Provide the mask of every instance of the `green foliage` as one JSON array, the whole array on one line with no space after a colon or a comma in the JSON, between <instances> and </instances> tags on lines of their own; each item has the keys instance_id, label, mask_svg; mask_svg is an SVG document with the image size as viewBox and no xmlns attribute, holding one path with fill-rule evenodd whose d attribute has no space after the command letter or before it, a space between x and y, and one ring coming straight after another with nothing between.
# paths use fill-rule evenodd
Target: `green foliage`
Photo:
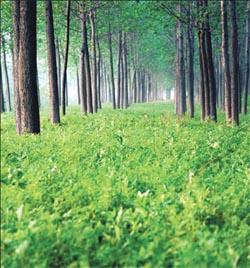
<instances>
[{"instance_id":1,"label":"green foliage","mask_svg":"<svg viewBox=\"0 0 250 268\"><path fill-rule=\"evenodd\" d=\"M1 173L2 187L2 267L247 267L249 263L249 190L249 156L250 140L249 117L243 117L240 128L227 127L224 123L212 123L202 124L198 117L191 121L187 118L179 119L172 114L173 106L164 104L136 105L125 111L114 111L105 107L100 113L86 117L81 116L77 108L72 108L68 116L64 118L60 126L51 126L44 111L42 118L42 135L16 137L13 116L9 114L2 115Z\"/></svg>"}]
</instances>

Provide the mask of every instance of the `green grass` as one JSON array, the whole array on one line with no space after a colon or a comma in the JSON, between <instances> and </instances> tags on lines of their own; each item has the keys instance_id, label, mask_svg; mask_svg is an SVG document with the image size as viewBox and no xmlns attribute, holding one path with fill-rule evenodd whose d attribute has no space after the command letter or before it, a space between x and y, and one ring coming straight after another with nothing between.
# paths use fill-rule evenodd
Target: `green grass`
<instances>
[{"instance_id":1,"label":"green grass","mask_svg":"<svg viewBox=\"0 0 250 268\"><path fill-rule=\"evenodd\" d=\"M201 123L198 116L193 121L188 118L178 119L173 113L173 107L169 104L151 104L149 105L136 105L125 111L113 111L108 108L103 109L100 113L86 117L81 116L77 108L72 108L59 126L51 126L45 111L42 116L42 135L16 136L13 115L2 115L2 124L1 171L2 175L2 267L180 267L249 267L250 183L250 116L242 117L240 128L227 127L221 114L218 123Z\"/></svg>"}]
</instances>

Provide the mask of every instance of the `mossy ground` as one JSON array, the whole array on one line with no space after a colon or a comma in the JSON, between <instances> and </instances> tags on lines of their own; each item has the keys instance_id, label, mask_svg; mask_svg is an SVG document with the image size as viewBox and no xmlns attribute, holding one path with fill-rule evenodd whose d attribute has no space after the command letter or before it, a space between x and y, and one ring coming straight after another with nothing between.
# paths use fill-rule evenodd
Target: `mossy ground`
<instances>
[{"instance_id":1,"label":"mossy ground","mask_svg":"<svg viewBox=\"0 0 250 268\"><path fill-rule=\"evenodd\" d=\"M193 121L186 117L179 120L174 114L172 104L146 104L133 106L125 111L116 111L106 108L96 115L82 116L77 108L71 108L60 126L52 126L45 111L42 115L42 131L40 135L16 136L13 114L2 115L1 137L2 223L2 267L183 267L249 267L249 234L250 216L249 211L250 189L250 116L242 117L240 128L227 127L221 114L218 123L201 123L198 115Z\"/></svg>"}]
</instances>

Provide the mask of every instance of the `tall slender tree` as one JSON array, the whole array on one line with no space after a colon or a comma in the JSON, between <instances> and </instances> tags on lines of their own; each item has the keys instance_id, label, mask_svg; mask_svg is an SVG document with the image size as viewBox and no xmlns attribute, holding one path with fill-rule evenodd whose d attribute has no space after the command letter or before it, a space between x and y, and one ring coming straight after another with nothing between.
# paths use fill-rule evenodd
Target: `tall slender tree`
<instances>
[{"instance_id":1,"label":"tall slender tree","mask_svg":"<svg viewBox=\"0 0 250 268\"><path fill-rule=\"evenodd\" d=\"M225 0L221 0L221 14L222 34L222 43L221 47L222 53L222 66L224 74L224 80L225 84L223 85L225 92L225 104L226 118L229 123L231 120L231 79L229 63L229 54L228 35L228 31L227 16L228 18L227 11L227 1Z\"/></svg>"},{"instance_id":2,"label":"tall slender tree","mask_svg":"<svg viewBox=\"0 0 250 268\"><path fill-rule=\"evenodd\" d=\"M13 62L14 62L13 66L13 70L14 90L14 106L15 110L16 128L16 132L21 135L21 106L19 88L19 67L18 69L19 63L19 52L20 32L19 30L20 26L20 0L14 0L12 8L13 8L13 48L14 46L13 53Z\"/></svg>"},{"instance_id":3,"label":"tall slender tree","mask_svg":"<svg viewBox=\"0 0 250 268\"><path fill-rule=\"evenodd\" d=\"M67 0L67 22L66 35L66 39L65 56L64 67L63 72L62 89L62 104L61 102L62 108L62 114L65 115L66 113L66 89L67 73L68 57L69 47L70 23L70 16L71 4L71 0Z\"/></svg>"},{"instance_id":4,"label":"tall slender tree","mask_svg":"<svg viewBox=\"0 0 250 268\"><path fill-rule=\"evenodd\" d=\"M61 94L62 90L61 85L61 62L60 47L58 38L56 38L56 47L57 63L58 79L58 91L59 107L61 104Z\"/></svg>"},{"instance_id":5,"label":"tall slender tree","mask_svg":"<svg viewBox=\"0 0 250 268\"><path fill-rule=\"evenodd\" d=\"M232 60L231 58L232 68L231 84L232 92L231 98L232 106L232 121L235 125L239 125L239 114L238 103L239 105L238 96L239 96L238 92L239 88L238 78L238 70L239 66L238 61L238 32L237 27L236 6L236 0L230 0L229 3L230 8L231 28L231 36L232 40L231 53Z\"/></svg>"},{"instance_id":6,"label":"tall slender tree","mask_svg":"<svg viewBox=\"0 0 250 268\"><path fill-rule=\"evenodd\" d=\"M0 111L2 114L5 110L4 100L3 87L2 74L2 70L1 59L0 62ZM0 56L1 54L1 48L2 50L1 41L1 34L0 37Z\"/></svg>"},{"instance_id":7,"label":"tall slender tree","mask_svg":"<svg viewBox=\"0 0 250 268\"><path fill-rule=\"evenodd\" d=\"M188 51L189 77L188 76L189 84L189 113L191 118L195 117L194 116L194 41L193 26L191 11L192 5L192 1L189 1L189 5L188 7L189 11L188 18Z\"/></svg>"},{"instance_id":8,"label":"tall slender tree","mask_svg":"<svg viewBox=\"0 0 250 268\"><path fill-rule=\"evenodd\" d=\"M112 95L112 99L113 109L116 109L116 105L115 92L115 87L114 74L113 59L112 42L112 35L111 28L111 24L109 21L109 26L108 39L110 58L110 67L111 83Z\"/></svg>"},{"instance_id":9,"label":"tall slender tree","mask_svg":"<svg viewBox=\"0 0 250 268\"><path fill-rule=\"evenodd\" d=\"M92 87L93 105L93 112L95 112L96 113L98 108L97 91L97 71L96 46L96 35L95 18L95 14L93 10L91 10L89 15L91 28L91 36L92 54L93 59L92 62Z\"/></svg>"},{"instance_id":10,"label":"tall slender tree","mask_svg":"<svg viewBox=\"0 0 250 268\"><path fill-rule=\"evenodd\" d=\"M87 102L87 109L89 113L93 113L93 108L92 89L92 83L91 76L90 61L88 43L88 38L86 20L87 18L85 14L83 14L83 34L84 42L83 40L84 48L84 58L85 76L86 84Z\"/></svg>"},{"instance_id":11,"label":"tall slender tree","mask_svg":"<svg viewBox=\"0 0 250 268\"><path fill-rule=\"evenodd\" d=\"M51 113L50 115L51 123L56 124L60 122L59 102L58 91L58 78L56 58L56 50L55 46L54 29L53 14L52 5L52 1L50 0L45 0L45 6L46 28L47 40L48 62L48 66L49 88L49 96Z\"/></svg>"},{"instance_id":12,"label":"tall slender tree","mask_svg":"<svg viewBox=\"0 0 250 268\"><path fill-rule=\"evenodd\" d=\"M5 76L6 93L6 97L7 103L6 101L7 111L9 111L10 113L11 109L11 105L10 90L9 79L7 63L6 56L6 50L4 37L2 35L2 43L3 59L3 64Z\"/></svg>"},{"instance_id":13,"label":"tall slender tree","mask_svg":"<svg viewBox=\"0 0 250 268\"><path fill-rule=\"evenodd\" d=\"M205 30L206 50L208 74L208 82L209 92L210 100L209 98L210 114L210 118L215 121L217 121L216 101L216 86L214 69L213 58L213 53L211 37L211 34L208 11L206 14ZM208 5L208 0L204 0L204 6L207 7Z\"/></svg>"},{"instance_id":14,"label":"tall slender tree","mask_svg":"<svg viewBox=\"0 0 250 268\"><path fill-rule=\"evenodd\" d=\"M245 71L244 84L243 97L242 112L245 114L247 114L247 105L248 99L249 83L250 77L249 79L250 69L250 1L248 1L247 6L247 10L246 29L246 35L245 54L245 66L246 70Z\"/></svg>"},{"instance_id":15,"label":"tall slender tree","mask_svg":"<svg viewBox=\"0 0 250 268\"><path fill-rule=\"evenodd\" d=\"M82 44L80 58L80 95L81 111L86 115L88 111L87 106L87 97L86 84L85 65L85 25L86 21L85 20L85 16L82 9L80 18L81 28L81 38Z\"/></svg>"}]
</instances>

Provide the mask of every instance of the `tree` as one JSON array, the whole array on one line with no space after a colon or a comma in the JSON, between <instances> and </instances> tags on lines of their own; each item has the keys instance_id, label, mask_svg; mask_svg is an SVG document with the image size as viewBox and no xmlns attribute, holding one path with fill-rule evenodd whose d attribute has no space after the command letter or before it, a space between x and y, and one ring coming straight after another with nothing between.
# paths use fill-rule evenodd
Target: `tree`
<instances>
[{"instance_id":1,"label":"tree","mask_svg":"<svg viewBox=\"0 0 250 268\"><path fill-rule=\"evenodd\" d=\"M1 60L0 61L0 111L2 114L5 110L4 100L3 87L2 75L2 71ZM1 54L1 39L0 41L0 56Z\"/></svg>"},{"instance_id":2,"label":"tree","mask_svg":"<svg viewBox=\"0 0 250 268\"><path fill-rule=\"evenodd\" d=\"M249 82L249 78L250 60L250 2L249 0L247 6L247 10L246 35L245 54L245 67L246 65L244 84L243 99L242 112L245 114L247 114L247 104L248 100Z\"/></svg>"},{"instance_id":3,"label":"tree","mask_svg":"<svg viewBox=\"0 0 250 268\"><path fill-rule=\"evenodd\" d=\"M87 15L83 14L83 35L84 41L83 39L84 49L84 60L85 74L86 84L87 102L87 109L89 113L93 113L93 106L92 91L91 74L90 65L90 61L89 54L87 32L86 20L86 16Z\"/></svg>"},{"instance_id":4,"label":"tree","mask_svg":"<svg viewBox=\"0 0 250 268\"><path fill-rule=\"evenodd\" d=\"M85 16L82 11L80 18L81 26L81 35L82 45L80 57L80 98L81 108L82 112L86 115L88 111L87 106L87 99L86 84L85 65L85 48L86 50L85 43L85 26L86 22L85 20Z\"/></svg>"},{"instance_id":5,"label":"tree","mask_svg":"<svg viewBox=\"0 0 250 268\"><path fill-rule=\"evenodd\" d=\"M66 89L67 73L68 57L69 47L69 43L70 25L70 14L71 4L71 0L68 0L67 3L67 22L66 35L66 39L65 56L64 67L63 72L62 89L62 114L65 115L66 113Z\"/></svg>"},{"instance_id":6,"label":"tree","mask_svg":"<svg viewBox=\"0 0 250 268\"><path fill-rule=\"evenodd\" d=\"M51 113L50 117L53 124L56 124L60 122L59 104L58 89L58 80L57 73L56 54L55 43L54 34L54 30L53 15L52 4L51 0L45 0L45 5L46 27L47 39L48 61L48 69L49 85L50 101Z\"/></svg>"},{"instance_id":7,"label":"tree","mask_svg":"<svg viewBox=\"0 0 250 268\"><path fill-rule=\"evenodd\" d=\"M91 10L89 15L91 28L91 35L92 53L93 58L92 63L92 86L93 104L93 110L96 114L98 108L97 93L97 68L96 49L96 35L95 18L95 14L93 10Z\"/></svg>"},{"instance_id":8,"label":"tree","mask_svg":"<svg viewBox=\"0 0 250 268\"><path fill-rule=\"evenodd\" d=\"M125 81L124 86L124 107L127 108L128 106L128 57L127 40L127 35L128 34L124 33L124 50L123 48L124 54L124 83Z\"/></svg>"},{"instance_id":9,"label":"tree","mask_svg":"<svg viewBox=\"0 0 250 268\"><path fill-rule=\"evenodd\" d=\"M5 41L3 36L2 38L2 42L3 58L3 64L5 76L6 91L7 103L8 103L7 107L7 111L10 112L11 110L11 104L10 91L9 78L7 64L6 58L6 54Z\"/></svg>"},{"instance_id":10,"label":"tree","mask_svg":"<svg viewBox=\"0 0 250 268\"><path fill-rule=\"evenodd\" d=\"M184 61L184 52L183 33L183 25L181 21L179 19L178 24L178 40L177 44L178 48L177 64L178 68L178 88L177 86L178 94L177 102L178 108L177 108L179 116L183 116L185 114L186 100L185 78ZM183 11L182 5L179 5L179 12L180 16L182 15Z\"/></svg>"},{"instance_id":11,"label":"tree","mask_svg":"<svg viewBox=\"0 0 250 268\"><path fill-rule=\"evenodd\" d=\"M117 108L120 109L121 107L121 67L122 51L122 33L123 32L119 31L119 36L118 40L119 38L118 45L118 57L117 74Z\"/></svg>"},{"instance_id":12,"label":"tree","mask_svg":"<svg viewBox=\"0 0 250 268\"><path fill-rule=\"evenodd\" d=\"M111 24L109 21L109 27L108 38L110 58L110 71L111 79L112 95L112 99L113 109L116 109L115 91L115 87L114 74L113 59L112 44L112 37L111 28Z\"/></svg>"},{"instance_id":13,"label":"tree","mask_svg":"<svg viewBox=\"0 0 250 268\"><path fill-rule=\"evenodd\" d=\"M239 125L239 117L238 100L238 96L239 96L238 92L239 88L238 78L238 67L239 69L238 60L238 35L237 28L236 7L236 0L231 0L229 1L230 7L231 28L232 47L231 45L231 54L232 60L231 58L232 68L231 84L232 92L231 98L232 106L232 123Z\"/></svg>"},{"instance_id":14,"label":"tree","mask_svg":"<svg viewBox=\"0 0 250 268\"><path fill-rule=\"evenodd\" d=\"M15 112L16 126L16 130L18 134L21 134L21 104L20 100L19 83L19 52L20 32L19 30L20 26L20 0L14 0L13 3L13 44L14 42L13 48L14 46L13 53L13 59L14 65L13 63L14 93L14 102Z\"/></svg>"},{"instance_id":15,"label":"tree","mask_svg":"<svg viewBox=\"0 0 250 268\"><path fill-rule=\"evenodd\" d=\"M193 118L194 116L194 38L192 22L191 9L191 1L189 1L189 7L188 5L189 10L188 19L188 55L189 73L189 109L190 117Z\"/></svg>"},{"instance_id":16,"label":"tree","mask_svg":"<svg viewBox=\"0 0 250 268\"><path fill-rule=\"evenodd\" d=\"M231 122L231 79L229 63L229 54L228 35L227 14L227 1L223 0L221 0L221 14L222 34L222 43L221 47L222 59L222 66L224 74L225 88L225 104L226 118L228 122Z\"/></svg>"},{"instance_id":17,"label":"tree","mask_svg":"<svg viewBox=\"0 0 250 268\"><path fill-rule=\"evenodd\" d=\"M21 115L21 134L26 133L39 133L40 131L39 104L38 106L37 78L37 58L36 35L36 1L30 0L20 1L20 12L19 35L19 44L18 67L18 90L20 95Z\"/></svg>"},{"instance_id":18,"label":"tree","mask_svg":"<svg viewBox=\"0 0 250 268\"><path fill-rule=\"evenodd\" d=\"M209 98L210 114L210 118L215 121L217 121L216 101L216 86L214 70L213 57L213 53L211 37L211 33L208 12L206 15L205 30L206 50L208 74L209 85L208 83L209 90L209 94L210 100ZM204 3L207 8L208 2L208 0L204 0Z\"/></svg>"}]
</instances>

